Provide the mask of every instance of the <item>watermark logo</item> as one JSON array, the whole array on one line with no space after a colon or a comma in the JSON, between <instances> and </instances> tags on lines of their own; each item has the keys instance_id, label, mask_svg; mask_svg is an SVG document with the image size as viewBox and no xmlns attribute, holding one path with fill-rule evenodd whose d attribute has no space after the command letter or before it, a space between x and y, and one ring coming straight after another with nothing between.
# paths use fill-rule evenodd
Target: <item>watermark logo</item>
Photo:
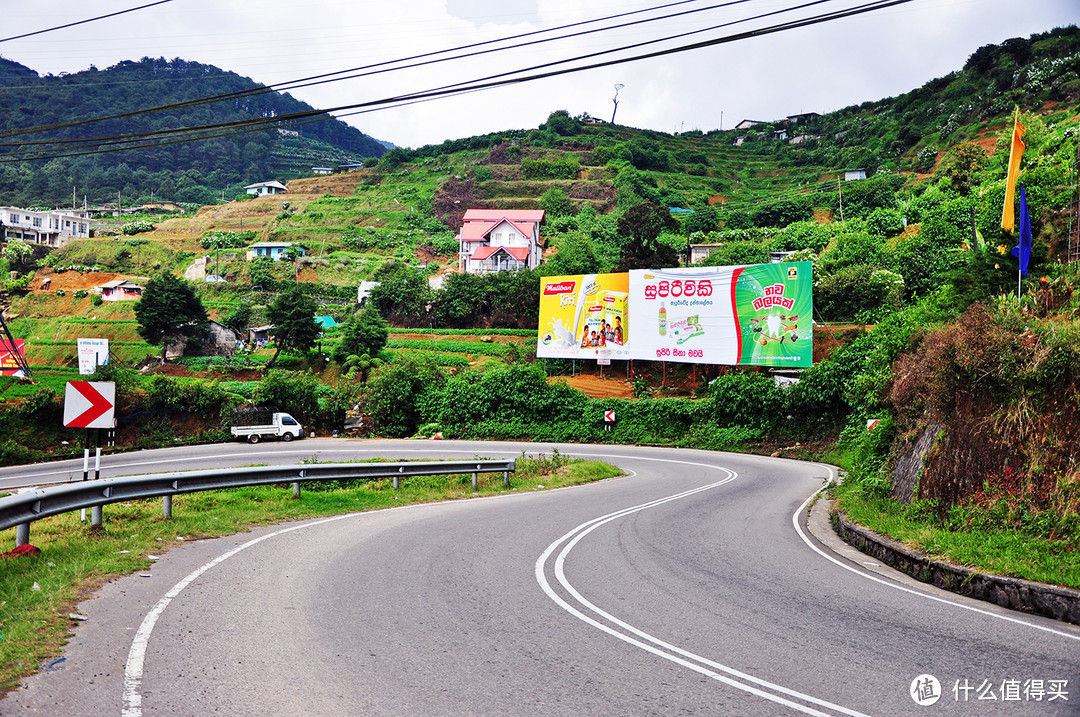
<instances>
[{"instance_id":1,"label":"watermark logo","mask_svg":"<svg viewBox=\"0 0 1080 717\"><path fill-rule=\"evenodd\" d=\"M917 705L924 706L930 706L936 703L940 698L942 693L940 683L937 678L929 674L922 674L913 679L910 686L909 693Z\"/></svg>"}]
</instances>

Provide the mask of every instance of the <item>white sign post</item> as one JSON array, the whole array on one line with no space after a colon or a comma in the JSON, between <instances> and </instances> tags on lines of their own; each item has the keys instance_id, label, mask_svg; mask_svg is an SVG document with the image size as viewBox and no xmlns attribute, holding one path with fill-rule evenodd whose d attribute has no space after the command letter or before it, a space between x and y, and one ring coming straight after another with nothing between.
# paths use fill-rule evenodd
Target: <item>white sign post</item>
<instances>
[{"instance_id":1,"label":"white sign post","mask_svg":"<svg viewBox=\"0 0 1080 717\"><path fill-rule=\"evenodd\" d=\"M109 353L108 339L90 338L78 338L77 343L79 370L80 375L86 375L93 374L99 366L107 364Z\"/></svg>"},{"instance_id":2,"label":"white sign post","mask_svg":"<svg viewBox=\"0 0 1080 717\"><path fill-rule=\"evenodd\" d=\"M64 426L71 428L113 428L115 409L115 382L106 382L71 381L66 384L64 407Z\"/></svg>"}]
</instances>

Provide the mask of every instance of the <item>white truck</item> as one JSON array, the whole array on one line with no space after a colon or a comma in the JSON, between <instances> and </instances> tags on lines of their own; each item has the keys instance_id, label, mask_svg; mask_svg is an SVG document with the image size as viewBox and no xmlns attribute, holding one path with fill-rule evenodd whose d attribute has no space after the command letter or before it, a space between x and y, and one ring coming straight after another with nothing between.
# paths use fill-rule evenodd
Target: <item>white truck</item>
<instances>
[{"instance_id":1,"label":"white truck","mask_svg":"<svg viewBox=\"0 0 1080 717\"><path fill-rule=\"evenodd\" d=\"M297 438L303 438L305 434L302 425L288 413L273 411L254 410L234 411L231 433L235 438L244 439L253 444L257 443L261 440L276 437L287 442Z\"/></svg>"}]
</instances>

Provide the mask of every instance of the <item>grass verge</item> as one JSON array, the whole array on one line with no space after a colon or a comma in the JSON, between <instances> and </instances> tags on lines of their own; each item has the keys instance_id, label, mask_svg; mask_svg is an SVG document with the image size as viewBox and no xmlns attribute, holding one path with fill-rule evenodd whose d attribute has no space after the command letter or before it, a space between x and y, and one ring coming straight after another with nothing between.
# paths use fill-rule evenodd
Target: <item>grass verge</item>
<instances>
[{"instance_id":1,"label":"grass verge","mask_svg":"<svg viewBox=\"0 0 1080 717\"><path fill-rule=\"evenodd\" d=\"M1080 548L1071 540L1034 535L1015 529L950 528L936 513L933 506L923 501L905 505L852 481L843 483L833 490L836 503L852 521L903 544L911 549L938 559L971 568L984 573L992 573L1080 590Z\"/></svg>"},{"instance_id":2,"label":"grass verge","mask_svg":"<svg viewBox=\"0 0 1080 717\"><path fill-rule=\"evenodd\" d=\"M622 471L608 464L554 455L519 459L508 490L501 474L479 474L477 490L473 491L470 474L402 478L399 489L394 491L391 479L375 481L336 481L331 485L305 484L299 501L294 499L289 485L244 488L179 495L173 498L173 520L163 519L160 498L104 506L104 531L92 533L88 522L80 523L77 511L33 522L30 541L42 551L40 555L0 560L0 695L18 686L20 679L37 671L42 663L59 655L74 623L69 616L76 604L112 578L147 569L151 562L146 555L157 554L188 541L229 535L259 525L412 504L577 485L620 475ZM7 530L0 538L0 552L14 548L14 530Z\"/></svg>"}]
</instances>

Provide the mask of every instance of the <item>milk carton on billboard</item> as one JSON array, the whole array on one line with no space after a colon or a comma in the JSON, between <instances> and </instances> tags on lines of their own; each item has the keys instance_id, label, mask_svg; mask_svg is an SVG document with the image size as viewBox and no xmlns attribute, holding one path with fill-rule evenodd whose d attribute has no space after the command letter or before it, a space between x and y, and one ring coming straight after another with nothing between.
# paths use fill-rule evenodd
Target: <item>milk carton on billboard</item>
<instances>
[{"instance_id":1,"label":"milk carton on billboard","mask_svg":"<svg viewBox=\"0 0 1080 717\"><path fill-rule=\"evenodd\" d=\"M606 328L607 343L621 346L626 344L628 340L628 308L629 292L605 290L599 293L599 299L604 308Z\"/></svg>"},{"instance_id":2,"label":"milk carton on billboard","mask_svg":"<svg viewBox=\"0 0 1080 717\"><path fill-rule=\"evenodd\" d=\"M576 359L625 358L630 355L626 343L628 336L628 274L599 274L546 277L541 284L537 356L544 358L572 358Z\"/></svg>"}]
</instances>

